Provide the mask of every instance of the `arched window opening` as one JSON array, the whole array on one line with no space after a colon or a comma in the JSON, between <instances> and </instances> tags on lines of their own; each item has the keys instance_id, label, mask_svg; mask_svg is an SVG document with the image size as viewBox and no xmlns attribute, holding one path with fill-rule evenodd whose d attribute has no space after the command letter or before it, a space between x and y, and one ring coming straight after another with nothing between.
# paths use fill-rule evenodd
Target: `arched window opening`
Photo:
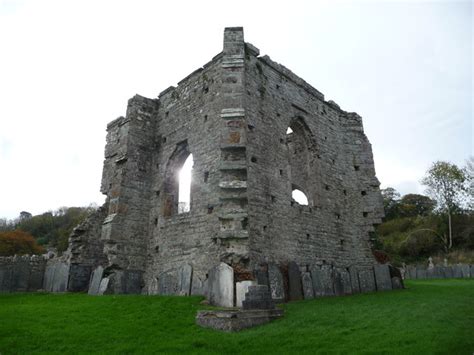
<instances>
[{"instance_id":1,"label":"arched window opening","mask_svg":"<svg viewBox=\"0 0 474 355\"><path fill-rule=\"evenodd\" d=\"M288 127L286 133L287 135L293 133L293 131L291 127Z\"/></svg>"},{"instance_id":2,"label":"arched window opening","mask_svg":"<svg viewBox=\"0 0 474 355\"><path fill-rule=\"evenodd\" d=\"M192 172L194 162L192 154L190 153L179 172L179 184L178 191L179 195L178 202L178 214L188 212L190 211L191 190L191 186Z\"/></svg>"},{"instance_id":3,"label":"arched window opening","mask_svg":"<svg viewBox=\"0 0 474 355\"><path fill-rule=\"evenodd\" d=\"M308 199L304 192L298 189L293 189L292 194L292 199L301 205L307 205L309 204Z\"/></svg>"}]
</instances>

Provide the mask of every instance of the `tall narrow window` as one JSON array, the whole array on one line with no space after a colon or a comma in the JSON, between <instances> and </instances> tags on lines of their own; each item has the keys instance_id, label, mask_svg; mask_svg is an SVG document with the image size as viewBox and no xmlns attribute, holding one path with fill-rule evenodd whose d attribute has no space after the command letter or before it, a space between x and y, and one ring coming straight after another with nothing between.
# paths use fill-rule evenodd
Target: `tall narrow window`
<instances>
[{"instance_id":1,"label":"tall narrow window","mask_svg":"<svg viewBox=\"0 0 474 355\"><path fill-rule=\"evenodd\" d=\"M192 168L194 163L192 153L187 158L182 167L179 173L179 188L178 209L178 213L184 213L190 211L191 189Z\"/></svg>"}]
</instances>

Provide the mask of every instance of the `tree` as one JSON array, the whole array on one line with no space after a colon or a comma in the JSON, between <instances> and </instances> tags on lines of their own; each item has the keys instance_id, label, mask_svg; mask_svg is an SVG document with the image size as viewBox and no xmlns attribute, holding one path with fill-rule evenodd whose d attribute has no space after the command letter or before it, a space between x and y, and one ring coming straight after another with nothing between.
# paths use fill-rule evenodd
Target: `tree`
<instances>
[{"instance_id":1,"label":"tree","mask_svg":"<svg viewBox=\"0 0 474 355\"><path fill-rule=\"evenodd\" d=\"M465 183L466 181L466 175L465 171L459 168L454 164L442 161L437 161L429 168L425 176L420 182L427 187L427 194L437 201L437 207L440 212L448 214L448 237L444 238L447 251L452 247L452 216L453 212L460 208L466 189Z\"/></svg>"},{"instance_id":2,"label":"tree","mask_svg":"<svg viewBox=\"0 0 474 355\"><path fill-rule=\"evenodd\" d=\"M399 205L399 213L401 217L406 217L427 216L433 211L436 206L436 202L427 196L416 194L405 194L401 199Z\"/></svg>"},{"instance_id":3,"label":"tree","mask_svg":"<svg viewBox=\"0 0 474 355\"><path fill-rule=\"evenodd\" d=\"M385 214L385 219L390 220L399 216L399 203L400 195L395 189L391 187L386 188L381 190L382 195Z\"/></svg>"},{"instance_id":4,"label":"tree","mask_svg":"<svg viewBox=\"0 0 474 355\"><path fill-rule=\"evenodd\" d=\"M41 254L45 252L44 248L38 245L36 241L32 235L26 232L19 230L0 232L0 256L7 256L29 254Z\"/></svg>"}]
</instances>

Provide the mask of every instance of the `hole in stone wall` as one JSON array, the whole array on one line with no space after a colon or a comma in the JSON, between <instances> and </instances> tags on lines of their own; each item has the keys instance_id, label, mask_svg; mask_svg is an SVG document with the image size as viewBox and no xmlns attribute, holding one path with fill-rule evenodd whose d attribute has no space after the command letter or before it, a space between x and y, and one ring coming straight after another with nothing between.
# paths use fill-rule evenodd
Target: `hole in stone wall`
<instances>
[{"instance_id":1,"label":"hole in stone wall","mask_svg":"<svg viewBox=\"0 0 474 355\"><path fill-rule=\"evenodd\" d=\"M301 205L308 205L308 199L305 193L302 191L298 189L293 189L292 194L292 199Z\"/></svg>"},{"instance_id":2,"label":"hole in stone wall","mask_svg":"<svg viewBox=\"0 0 474 355\"><path fill-rule=\"evenodd\" d=\"M337 220L339 220L341 217L341 215L337 213L335 215Z\"/></svg>"},{"instance_id":3,"label":"hole in stone wall","mask_svg":"<svg viewBox=\"0 0 474 355\"><path fill-rule=\"evenodd\" d=\"M279 171L281 177L283 174L283 170L281 169Z\"/></svg>"},{"instance_id":4,"label":"hole in stone wall","mask_svg":"<svg viewBox=\"0 0 474 355\"><path fill-rule=\"evenodd\" d=\"M207 183L208 181L209 176L209 172L207 171L205 172L204 173L204 182Z\"/></svg>"},{"instance_id":5,"label":"hole in stone wall","mask_svg":"<svg viewBox=\"0 0 474 355\"><path fill-rule=\"evenodd\" d=\"M359 171L360 167L361 166L355 165L354 164L354 169L355 171Z\"/></svg>"},{"instance_id":6,"label":"hole in stone wall","mask_svg":"<svg viewBox=\"0 0 474 355\"><path fill-rule=\"evenodd\" d=\"M155 227L158 223L158 218L155 218L154 221L154 222Z\"/></svg>"},{"instance_id":7,"label":"hole in stone wall","mask_svg":"<svg viewBox=\"0 0 474 355\"><path fill-rule=\"evenodd\" d=\"M255 127L254 125L248 124L248 129L251 131L253 131Z\"/></svg>"},{"instance_id":8,"label":"hole in stone wall","mask_svg":"<svg viewBox=\"0 0 474 355\"><path fill-rule=\"evenodd\" d=\"M204 87L203 89L203 93L206 94L209 92L209 88L208 87Z\"/></svg>"},{"instance_id":9,"label":"hole in stone wall","mask_svg":"<svg viewBox=\"0 0 474 355\"><path fill-rule=\"evenodd\" d=\"M361 190L361 195L363 196L367 195L367 192L363 190L362 192Z\"/></svg>"},{"instance_id":10,"label":"hole in stone wall","mask_svg":"<svg viewBox=\"0 0 474 355\"><path fill-rule=\"evenodd\" d=\"M278 90L280 89L280 85L277 84L276 87L277 91Z\"/></svg>"},{"instance_id":11,"label":"hole in stone wall","mask_svg":"<svg viewBox=\"0 0 474 355\"><path fill-rule=\"evenodd\" d=\"M325 185L325 190L330 190L330 189L329 185Z\"/></svg>"},{"instance_id":12,"label":"hole in stone wall","mask_svg":"<svg viewBox=\"0 0 474 355\"><path fill-rule=\"evenodd\" d=\"M243 230L247 230L248 224L248 218L244 218L241 222L241 226Z\"/></svg>"},{"instance_id":13,"label":"hole in stone wall","mask_svg":"<svg viewBox=\"0 0 474 355\"><path fill-rule=\"evenodd\" d=\"M344 241L342 238L340 241L340 246L342 249L344 245Z\"/></svg>"},{"instance_id":14,"label":"hole in stone wall","mask_svg":"<svg viewBox=\"0 0 474 355\"><path fill-rule=\"evenodd\" d=\"M291 127L288 127L286 133L287 135L293 133L293 129L292 131Z\"/></svg>"},{"instance_id":15,"label":"hole in stone wall","mask_svg":"<svg viewBox=\"0 0 474 355\"><path fill-rule=\"evenodd\" d=\"M155 246L155 252L158 253L159 251L159 246Z\"/></svg>"},{"instance_id":16,"label":"hole in stone wall","mask_svg":"<svg viewBox=\"0 0 474 355\"><path fill-rule=\"evenodd\" d=\"M167 140L166 137L163 137L162 139L163 143L166 143Z\"/></svg>"},{"instance_id":17,"label":"hole in stone wall","mask_svg":"<svg viewBox=\"0 0 474 355\"><path fill-rule=\"evenodd\" d=\"M285 140L282 138L280 138L280 142L281 144L285 144Z\"/></svg>"},{"instance_id":18,"label":"hole in stone wall","mask_svg":"<svg viewBox=\"0 0 474 355\"><path fill-rule=\"evenodd\" d=\"M193 165L194 163L192 154L189 154L181 169L179 173L179 183L178 214L188 212L190 211L191 187L191 181Z\"/></svg>"},{"instance_id":19,"label":"hole in stone wall","mask_svg":"<svg viewBox=\"0 0 474 355\"><path fill-rule=\"evenodd\" d=\"M204 121L206 122L208 118L208 115L204 115Z\"/></svg>"},{"instance_id":20,"label":"hole in stone wall","mask_svg":"<svg viewBox=\"0 0 474 355\"><path fill-rule=\"evenodd\" d=\"M306 235L306 239L310 239L310 235L308 232Z\"/></svg>"},{"instance_id":21,"label":"hole in stone wall","mask_svg":"<svg viewBox=\"0 0 474 355\"><path fill-rule=\"evenodd\" d=\"M160 195L160 190L157 190L155 193L158 198Z\"/></svg>"},{"instance_id":22,"label":"hole in stone wall","mask_svg":"<svg viewBox=\"0 0 474 355\"><path fill-rule=\"evenodd\" d=\"M347 190L344 189L343 192L344 195L347 195Z\"/></svg>"},{"instance_id":23,"label":"hole in stone wall","mask_svg":"<svg viewBox=\"0 0 474 355\"><path fill-rule=\"evenodd\" d=\"M363 217L368 217L368 212L363 212Z\"/></svg>"},{"instance_id":24,"label":"hole in stone wall","mask_svg":"<svg viewBox=\"0 0 474 355\"><path fill-rule=\"evenodd\" d=\"M166 111L165 114L166 117L170 116L169 115L169 111Z\"/></svg>"},{"instance_id":25,"label":"hole in stone wall","mask_svg":"<svg viewBox=\"0 0 474 355\"><path fill-rule=\"evenodd\" d=\"M254 163L258 162L257 161L257 158L253 156L251 158L251 162Z\"/></svg>"},{"instance_id":26,"label":"hole in stone wall","mask_svg":"<svg viewBox=\"0 0 474 355\"><path fill-rule=\"evenodd\" d=\"M208 214L212 214L213 212L214 207L212 206L208 206L207 214L208 212Z\"/></svg>"},{"instance_id":27,"label":"hole in stone wall","mask_svg":"<svg viewBox=\"0 0 474 355\"><path fill-rule=\"evenodd\" d=\"M266 231L267 227L266 225L264 226L263 227L263 231Z\"/></svg>"},{"instance_id":28,"label":"hole in stone wall","mask_svg":"<svg viewBox=\"0 0 474 355\"><path fill-rule=\"evenodd\" d=\"M277 113L276 116L279 117L282 115L279 113Z\"/></svg>"},{"instance_id":29,"label":"hole in stone wall","mask_svg":"<svg viewBox=\"0 0 474 355\"><path fill-rule=\"evenodd\" d=\"M276 197L273 195L271 195L271 201L273 204L276 200Z\"/></svg>"}]
</instances>

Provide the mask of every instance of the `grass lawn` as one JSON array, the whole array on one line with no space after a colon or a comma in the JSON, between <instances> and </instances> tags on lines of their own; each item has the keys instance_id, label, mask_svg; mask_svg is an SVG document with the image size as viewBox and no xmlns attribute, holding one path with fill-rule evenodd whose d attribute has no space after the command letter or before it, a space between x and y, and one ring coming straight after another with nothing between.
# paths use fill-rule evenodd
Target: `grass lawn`
<instances>
[{"instance_id":1,"label":"grass lawn","mask_svg":"<svg viewBox=\"0 0 474 355\"><path fill-rule=\"evenodd\" d=\"M198 327L194 322L196 311L207 308L199 304L201 297L127 296L108 296L94 297L83 294L0 294L0 354L31 353L153 353L219 353L232 354L327 353L466 354L474 354L474 279L460 280L429 280L407 281L407 290L295 302L284 305L285 317L269 324L235 333L224 333Z\"/></svg>"}]
</instances>

